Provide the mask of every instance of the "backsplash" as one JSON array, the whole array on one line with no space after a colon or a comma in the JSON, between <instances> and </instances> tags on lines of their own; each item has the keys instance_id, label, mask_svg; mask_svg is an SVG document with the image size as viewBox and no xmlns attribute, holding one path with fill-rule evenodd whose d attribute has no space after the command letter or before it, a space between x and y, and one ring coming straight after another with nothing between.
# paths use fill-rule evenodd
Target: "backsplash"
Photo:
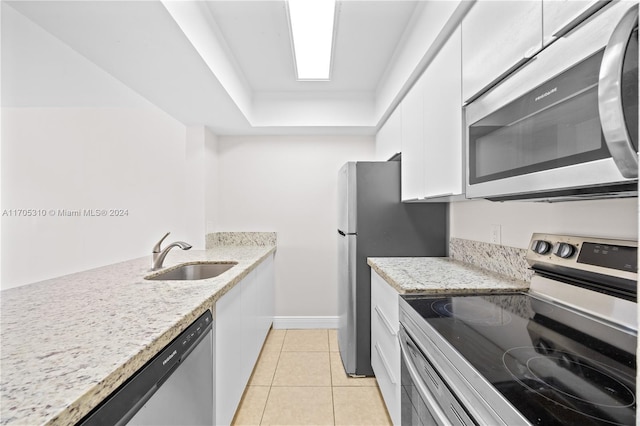
<instances>
[{"instance_id":1,"label":"backsplash","mask_svg":"<svg viewBox=\"0 0 640 426\"><path fill-rule=\"evenodd\" d=\"M217 246L275 246L277 243L277 232L217 232L206 235L206 248L208 249Z\"/></svg>"},{"instance_id":2,"label":"backsplash","mask_svg":"<svg viewBox=\"0 0 640 426\"><path fill-rule=\"evenodd\" d=\"M530 282L533 275L526 260L526 250L517 248L463 239L451 238L449 242L449 256L456 260L475 265L494 272L510 277Z\"/></svg>"}]
</instances>

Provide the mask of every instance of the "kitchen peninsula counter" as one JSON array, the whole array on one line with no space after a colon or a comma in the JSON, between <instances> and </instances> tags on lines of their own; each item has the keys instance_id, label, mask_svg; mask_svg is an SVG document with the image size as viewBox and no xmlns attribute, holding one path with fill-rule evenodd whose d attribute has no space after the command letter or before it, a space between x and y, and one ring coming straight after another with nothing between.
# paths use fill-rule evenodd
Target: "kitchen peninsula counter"
<instances>
[{"instance_id":1,"label":"kitchen peninsula counter","mask_svg":"<svg viewBox=\"0 0 640 426\"><path fill-rule=\"evenodd\" d=\"M368 258L368 263L375 272L379 275L391 286L401 294L416 293L450 294L455 293L487 293L509 291L527 291L529 287L528 282L509 277L466 263L444 257L390 257L386 258Z\"/></svg>"},{"instance_id":2,"label":"kitchen peninsula counter","mask_svg":"<svg viewBox=\"0 0 640 426\"><path fill-rule=\"evenodd\" d=\"M1 401L0 424L9 425L73 424L82 418L208 309L213 309L216 301L276 250L275 235L273 241L262 245L221 245L205 250L172 250L165 261L165 268L188 262L196 263L209 261L238 262L235 266L217 277L194 281L156 281L143 279L150 274L151 256L145 257L20 287L2 291L0 304L1 372L0 383ZM247 241L232 241L225 244L241 244Z\"/></svg>"}]
</instances>

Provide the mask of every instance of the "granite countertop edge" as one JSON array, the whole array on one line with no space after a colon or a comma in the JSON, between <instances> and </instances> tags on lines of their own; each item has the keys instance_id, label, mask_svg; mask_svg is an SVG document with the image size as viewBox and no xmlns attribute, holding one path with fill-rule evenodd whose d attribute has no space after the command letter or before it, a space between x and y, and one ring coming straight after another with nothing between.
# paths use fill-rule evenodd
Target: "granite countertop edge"
<instances>
[{"instance_id":1,"label":"granite countertop edge","mask_svg":"<svg viewBox=\"0 0 640 426\"><path fill-rule=\"evenodd\" d=\"M48 400L53 391L43 392L42 387L50 386L46 389L62 388L63 394L70 385L62 383L41 384L36 382L49 381L44 377L39 380L31 376L32 389L25 391L25 385L9 378L0 378L2 402L0 424L36 424L59 425L73 424L80 420L151 359L209 308L215 316L215 302L241 281L277 250L275 245L261 246L220 246L204 250L180 251L174 250L165 261L165 270L184 263L205 263L211 261L238 261L237 265L218 277L195 281L148 281L143 278L154 274L148 271L151 256L135 259L29 285L2 291L2 308L8 307L12 301L19 300L23 305L30 306L30 299L36 299L35 305L31 302L34 312L46 302L41 300L46 293L46 286L65 290L74 290L88 282L103 281L102 285L116 282L114 278L101 278L109 275L117 277L122 270L124 278L117 286L138 295L148 292L151 300L152 296L160 301L184 294L186 301L169 306L164 323L139 344L133 343L121 353L109 374L94 375L72 389L78 396L69 398L69 393L56 403ZM25 355L25 348L12 348L8 342L14 339L17 332L15 324L19 319L10 317L11 313L2 309L2 336L3 345L2 370L11 366L10 353ZM75 353L63 346L60 352L67 350L66 356L76 362ZM146 303L142 300L140 309L146 314L145 308L152 308L152 300ZM37 374L41 369L15 373L25 375ZM154 312L148 319L163 317L161 312ZM77 290L85 298L89 293L85 290ZM40 353L36 358L49 357L47 353ZM145 286L144 290L132 290L137 286ZM80 313L78 323L86 321ZM64 377L70 373L66 371L56 377ZM112 332L118 326L111 326L108 335ZM96 303L95 299L89 300L85 304ZM112 321L117 322L119 317L113 317ZM23 359L21 364L28 364Z\"/></svg>"},{"instance_id":2,"label":"granite countertop edge","mask_svg":"<svg viewBox=\"0 0 640 426\"><path fill-rule=\"evenodd\" d=\"M367 258L368 265L392 287L401 294L419 293L426 294L484 293L493 293L507 291L528 291L530 283L515 278L509 277L466 263L446 257L391 257L387 258Z\"/></svg>"}]
</instances>

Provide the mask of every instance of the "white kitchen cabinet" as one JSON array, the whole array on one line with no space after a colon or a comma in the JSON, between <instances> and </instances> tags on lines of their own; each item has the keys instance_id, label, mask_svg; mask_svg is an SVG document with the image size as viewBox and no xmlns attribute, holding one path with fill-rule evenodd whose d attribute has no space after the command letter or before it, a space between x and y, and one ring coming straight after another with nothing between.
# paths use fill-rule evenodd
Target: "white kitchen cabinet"
<instances>
[{"instance_id":1,"label":"white kitchen cabinet","mask_svg":"<svg viewBox=\"0 0 640 426\"><path fill-rule=\"evenodd\" d=\"M403 201L409 201L423 197L424 185L424 166L423 161L424 155L423 122L423 95L425 82L422 76L411 89L404 98L400 106L402 117L402 136L401 191L401 196Z\"/></svg>"},{"instance_id":2,"label":"white kitchen cabinet","mask_svg":"<svg viewBox=\"0 0 640 426\"><path fill-rule=\"evenodd\" d=\"M576 25L578 23L585 19L607 3L601 0L543 0L543 41L545 46L554 41Z\"/></svg>"},{"instance_id":3,"label":"white kitchen cabinet","mask_svg":"<svg viewBox=\"0 0 640 426\"><path fill-rule=\"evenodd\" d=\"M430 64L423 75L425 83L423 91L424 187L421 197L428 198L434 198L445 196L457 196L464 193L463 186L464 161L463 156L462 108L461 79L461 32L459 27L450 37L438 54Z\"/></svg>"},{"instance_id":4,"label":"white kitchen cabinet","mask_svg":"<svg viewBox=\"0 0 640 426\"><path fill-rule=\"evenodd\" d=\"M371 361L375 376L393 424L399 425L401 418L401 403L400 396L401 386L400 377L401 371L400 348L397 335L399 330L399 293L388 284L385 280L372 270L371 275Z\"/></svg>"},{"instance_id":5,"label":"white kitchen cabinet","mask_svg":"<svg viewBox=\"0 0 640 426\"><path fill-rule=\"evenodd\" d=\"M380 129L376 135L375 159L378 161L386 161L401 151L402 131L402 123L401 108L397 107Z\"/></svg>"},{"instance_id":6,"label":"white kitchen cabinet","mask_svg":"<svg viewBox=\"0 0 640 426\"><path fill-rule=\"evenodd\" d=\"M402 201L427 201L431 199L442 200L442 197L453 197L463 195L463 154L461 82L461 32L459 27L450 37L406 96L402 103Z\"/></svg>"},{"instance_id":7,"label":"white kitchen cabinet","mask_svg":"<svg viewBox=\"0 0 640 426\"><path fill-rule=\"evenodd\" d=\"M257 268L257 275L260 280L257 290L257 296L256 300L257 310L257 326L255 339L258 341L258 349L260 351L273 322L273 318L275 313L275 272L274 257L269 255Z\"/></svg>"},{"instance_id":8,"label":"white kitchen cabinet","mask_svg":"<svg viewBox=\"0 0 640 426\"><path fill-rule=\"evenodd\" d=\"M216 383L215 398L216 425L230 425L256 362L273 319L274 293L273 254L266 259L216 302L215 307L215 379Z\"/></svg>"},{"instance_id":9,"label":"white kitchen cabinet","mask_svg":"<svg viewBox=\"0 0 640 426\"><path fill-rule=\"evenodd\" d=\"M239 377L239 381L243 382L242 390L244 388L249 379L260 349L256 338L257 332L257 302L259 287L260 284L257 279L257 272L255 269L241 281L241 326L240 333L236 338L236 344L240 342L241 350L241 364L240 368L236 373ZM255 354L255 359L252 361Z\"/></svg>"},{"instance_id":10,"label":"white kitchen cabinet","mask_svg":"<svg viewBox=\"0 0 640 426\"><path fill-rule=\"evenodd\" d=\"M463 98L466 102L506 73L525 62L542 48L542 0L500 1L487 1L481 0L476 2L462 21Z\"/></svg>"},{"instance_id":11,"label":"white kitchen cabinet","mask_svg":"<svg viewBox=\"0 0 640 426\"><path fill-rule=\"evenodd\" d=\"M215 303L215 378L216 382L215 399L216 424L230 424L241 395L244 389L244 384L240 372L243 368L242 351L242 346L240 338L244 323L242 317L242 282L235 286Z\"/></svg>"}]
</instances>

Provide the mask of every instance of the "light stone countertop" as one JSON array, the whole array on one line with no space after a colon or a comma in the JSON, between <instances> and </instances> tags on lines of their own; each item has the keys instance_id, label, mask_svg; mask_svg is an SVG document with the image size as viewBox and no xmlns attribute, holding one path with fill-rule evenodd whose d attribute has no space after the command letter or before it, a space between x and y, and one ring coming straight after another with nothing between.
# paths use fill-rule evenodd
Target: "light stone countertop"
<instances>
[{"instance_id":1,"label":"light stone countertop","mask_svg":"<svg viewBox=\"0 0 640 426\"><path fill-rule=\"evenodd\" d=\"M276 249L275 244L262 246L220 246L205 250L172 250L164 261L167 268L184 262L218 261L237 261L237 265L217 277L195 281L156 281L144 280L150 273L151 256L141 258L7 290L0 292L0 388L1 398L0 425L70 425L79 420L163 348L207 309L213 309L215 302Z\"/></svg>"},{"instance_id":2,"label":"light stone countertop","mask_svg":"<svg viewBox=\"0 0 640 426\"><path fill-rule=\"evenodd\" d=\"M505 276L483 269L479 267L444 257L391 257L387 258L368 258L368 264L390 285L400 293L487 293L505 291L527 291L529 287L528 282Z\"/></svg>"}]
</instances>

